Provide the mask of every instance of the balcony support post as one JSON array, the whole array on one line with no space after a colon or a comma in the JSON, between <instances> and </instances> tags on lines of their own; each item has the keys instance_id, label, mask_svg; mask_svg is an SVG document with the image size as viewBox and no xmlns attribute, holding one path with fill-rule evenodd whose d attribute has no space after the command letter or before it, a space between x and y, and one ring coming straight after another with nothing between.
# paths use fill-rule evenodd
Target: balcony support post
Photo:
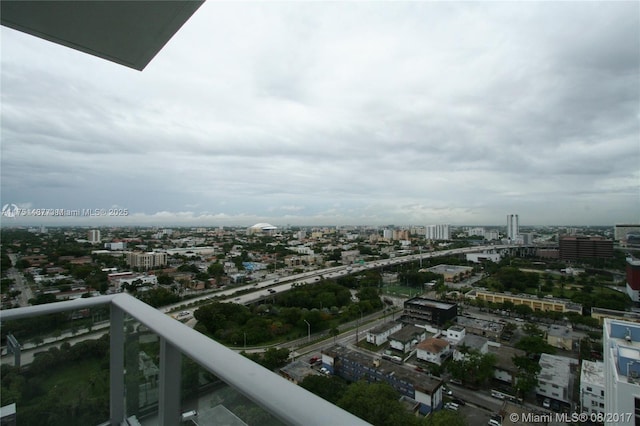
<instances>
[{"instance_id":1,"label":"balcony support post","mask_svg":"<svg viewBox=\"0 0 640 426\"><path fill-rule=\"evenodd\" d=\"M162 426L173 426L179 423L180 415L181 365L181 352L165 338L161 337L160 342L159 403L159 424Z\"/></svg>"},{"instance_id":2,"label":"balcony support post","mask_svg":"<svg viewBox=\"0 0 640 426\"><path fill-rule=\"evenodd\" d=\"M119 425L125 420L124 403L124 311L112 303L110 306L110 402L110 421L111 425Z\"/></svg>"}]
</instances>

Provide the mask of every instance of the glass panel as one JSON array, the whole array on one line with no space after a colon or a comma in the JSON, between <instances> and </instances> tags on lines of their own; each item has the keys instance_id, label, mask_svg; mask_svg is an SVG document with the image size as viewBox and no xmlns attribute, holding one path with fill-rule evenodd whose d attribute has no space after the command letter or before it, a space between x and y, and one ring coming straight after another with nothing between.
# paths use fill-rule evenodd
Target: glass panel
<instances>
[{"instance_id":1,"label":"glass panel","mask_svg":"<svg viewBox=\"0 0 640 426\"><path fill-rule=\"evenodd\" d=\"M181 400L181 409L183 420L182 425L199 425L203 426L218 425L240 426L245 425L279 426L284 424L266 411L189 358L183 355L182 359ZM137 418L143 426L155 426L158 422L158 413L154 413Z\"/></svg>"},{"instance_id":2,"label":"glass panel","mask_svg":"<svg viewBox=\"0 0 640 426\"><path fill-rule=\"evenodd\" d=\"M67 425L82 424L93 425L102 423L109 419L109 368L108 307L99 307L2 322L2 340L3 344L0 393L2 406L16 402L16 416L18 424L33 425ZM18 350L20 368L15 367Z\"/></svg>"},{"instance_id":3,"label":"glass panel","mask_svg":"<svg viewBox=\"0 0 640 426\"><path fill-rule=\"evenodd\" d=\"M125 410L127 417L135 416L140 421L146 418L152 417L157 419L158 409L159 369L159 337L130 316L125 314Z\"/></svg>"}]
</instances>

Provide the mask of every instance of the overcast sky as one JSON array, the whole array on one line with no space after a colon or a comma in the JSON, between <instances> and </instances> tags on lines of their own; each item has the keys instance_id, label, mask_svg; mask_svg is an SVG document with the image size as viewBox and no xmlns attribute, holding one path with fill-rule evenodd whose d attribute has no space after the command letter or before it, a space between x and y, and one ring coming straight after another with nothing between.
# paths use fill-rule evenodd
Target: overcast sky
<instances>
[{"instance_id":1,"label":"overcast sky","mask_svg":"<svg viewBox=\"0 0 640 426\"><path fill-rule=\"evenodd\" d=\"M1 203L34 208L127 208L128 218L84 218L65 221L2 218L3 225L27 223L48 224L243 225L266 221L278 225L413 224L506 225L506 214L519 213L521 225L605 225L640 222L640 4L636 2L491 2L223 3L207 1L141 72L2 27L1 72Z\"/></svg>"}]
</instances>

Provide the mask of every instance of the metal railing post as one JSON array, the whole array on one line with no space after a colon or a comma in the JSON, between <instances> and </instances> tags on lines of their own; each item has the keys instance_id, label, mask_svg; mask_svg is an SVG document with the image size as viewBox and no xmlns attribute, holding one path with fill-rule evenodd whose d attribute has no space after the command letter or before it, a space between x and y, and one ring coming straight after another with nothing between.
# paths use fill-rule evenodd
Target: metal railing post
<instances>
[{"instance_id":1,"label":"metal railing post","mask_svg":"<svg viewBox=\"0 0 640 426\"><path fill-rule=\"evenodd\" d=\"M110 419L111 425L119 425L125 420L124 403L124 311L112 304L110 306L110 369L109 373L110 377Z\"/></svg>"},{"instance_id":2,"label":"metal railing post","mask_svg":"<svg viewBox=\"0 0 640 426\"><path fill-rule=\"evenodd\" d=\"M159 424L162 426L172 426L179 424L180 414L181 376L181 352L163 337L160 337L160 360L159 383Z\"/></svg>"}]
</instances>

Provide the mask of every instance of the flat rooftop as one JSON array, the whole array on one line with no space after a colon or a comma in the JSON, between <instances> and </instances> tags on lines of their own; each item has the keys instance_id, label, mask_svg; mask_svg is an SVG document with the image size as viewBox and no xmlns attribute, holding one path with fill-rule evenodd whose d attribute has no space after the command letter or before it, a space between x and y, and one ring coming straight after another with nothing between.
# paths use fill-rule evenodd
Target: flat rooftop
<instances>
[{"instance_id":1,"label":"flat rooftop","mask_svg":"<svg viewBox=\"0 0 640 426\"><path fill-rule=\"evenodd\" d=\"M432 299L423 298L419 297L417 297L408 300L404 303L409 304L418 305L427 307L431 307L443 310L447 310L456 307L456 304L447 303Z\"/></svg>"},{"instance_id":2,"label":"flat rooftop","mask_svg":"<svg viewBox=\"0 0 640 426\"><path fill-rule=\"evenodd\" d=\"M412 339L417 335L420 335L426 333L426 330L424 328L413 325L405 325L403 328L389 336L389 339L404 342L408 341Z\"/></svg>"},{"instance_id":3,"label":"flat rooftop","mask_svg":"<svg viewBox=\"0 0 640 426\"><path fill-rule=\"evenodd\" d=\"M604 363L600 361L593 362L593 361L584 360L582 363L581 376L580 380L581 384L591 384L596 385L601 387L605 387Z\"/></svg>"},{"instance_id":4,"label":"flat rooftop","mask_svg":"<svg viewBox=\"0 0 640 426\"><path fill-rule=\"evenodd\" d=\"M465 328L473 328L482 330L489 331L496 333L503 333L504 325L498 322L463 316L457 316L457 324Z\"/></svg>"},{"instance_id":5,"label":"flat rooftop","mask_svg":"<svg viewBox=\"0 0 640 426\"><path fill-rule=\"evenodd\" d=\"M441 380L430 376L427 374L391 362L380 358L354 351L346 347L337 345L323 352L328 355L349 360L374 370L384 376L392 377L410 384L428 393L432 393L443 384ZM380 363L378 367L374 367L374 359L378 359Z\"/></svg>"},{"instance_id":6,"label":"flat rooftop","mask_svg":"<svg viewBox=\"0 0 640 426\"><path fill-rule=\"evenodd\" d=\"M554 383L566 387L569 382L571 374L571 364L576 364L579 362L573 358L564 357L542 353L539 362L541 369L538 376L539 380L543 380L549 383Z\"/></svg>"}]
</instances>

